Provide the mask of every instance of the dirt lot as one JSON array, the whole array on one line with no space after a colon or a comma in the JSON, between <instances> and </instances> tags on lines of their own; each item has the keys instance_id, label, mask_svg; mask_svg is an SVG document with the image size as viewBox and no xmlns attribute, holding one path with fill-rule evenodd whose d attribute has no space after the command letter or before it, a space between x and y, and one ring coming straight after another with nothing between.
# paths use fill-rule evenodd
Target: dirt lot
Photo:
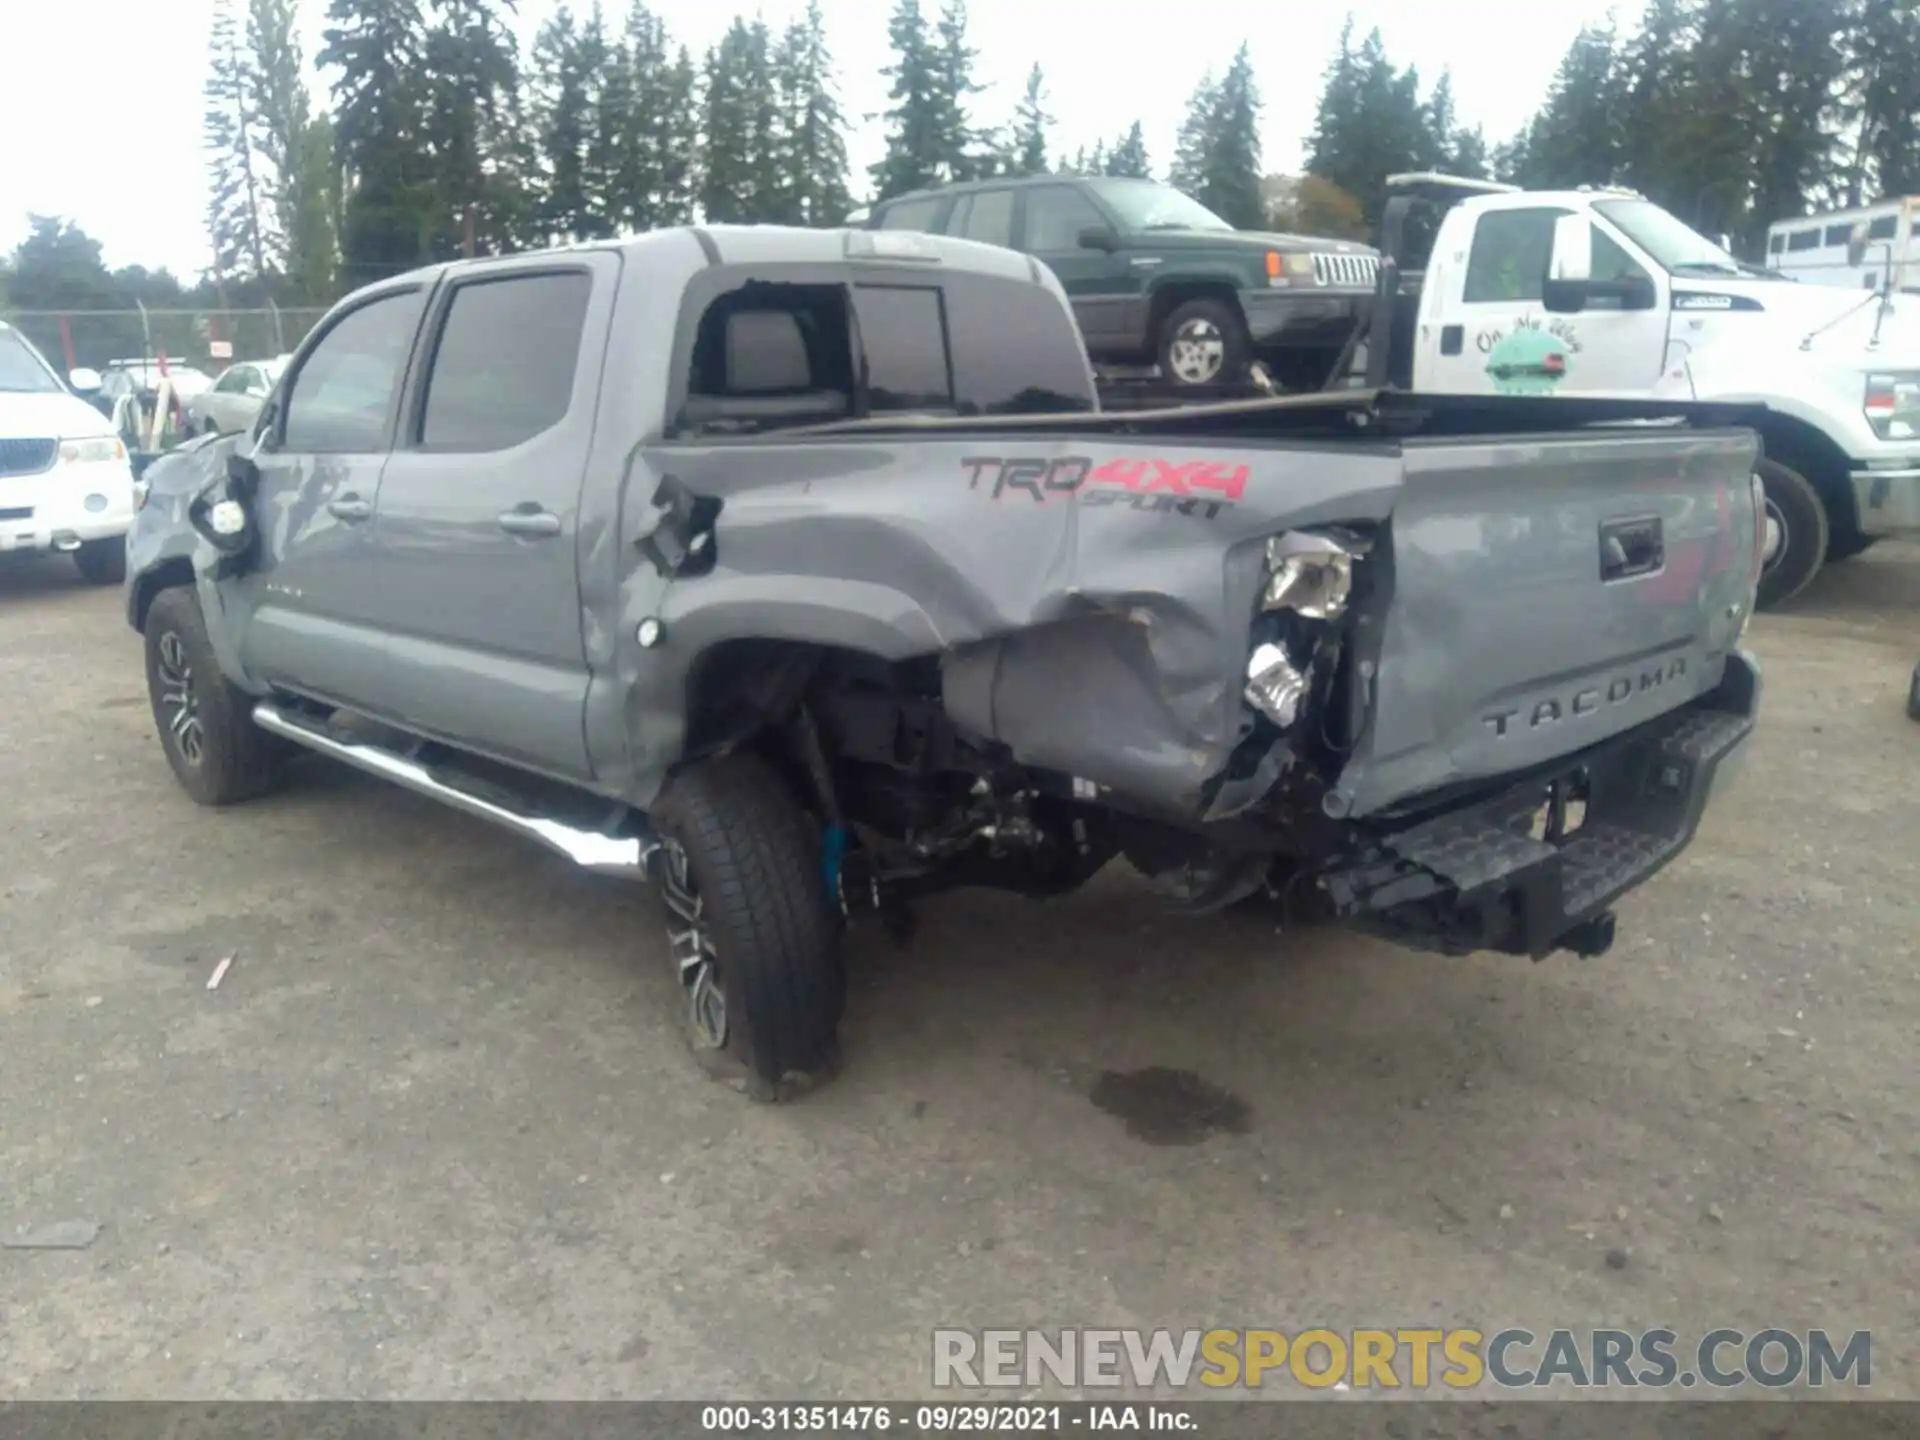
<instances>
[{"instance_id":1,"label":"dirt lot","mask_svg":"<svg viewBox=\"0 0 1920 1440\"><path fill-rule=\"evenodd\" d=\"M795 1108L760 1109L696 1076L672 1032L653 902L425 802L315 761L279 797L222 815L198 810L177 791L151 732L138 652L114 594L81 587L59 563L0 571L0 1235L71 1220L102 1227L82 1250L0 1250L0 1397L903 1396L928 1392L931 1326L1576 1325L1873 1328L1876 1393L1918 1396L1920 1153L1913 1038L1920 1029L1920 732L1901 707L1920 642L1920 551L1883 545L1756 630L1769 684L1756 754L1686 857L1623 907L1620 946L1603 961L1420 958L1348 936L1166 918L1119 869L1058 905L962 894L929 908L912 952L866 938L856 947L844 1077ZM1117 1071L1189 1070L1230 1095L1214 1134L1188 1110L1157 1130Z\"/></svg>"}]
</instances>

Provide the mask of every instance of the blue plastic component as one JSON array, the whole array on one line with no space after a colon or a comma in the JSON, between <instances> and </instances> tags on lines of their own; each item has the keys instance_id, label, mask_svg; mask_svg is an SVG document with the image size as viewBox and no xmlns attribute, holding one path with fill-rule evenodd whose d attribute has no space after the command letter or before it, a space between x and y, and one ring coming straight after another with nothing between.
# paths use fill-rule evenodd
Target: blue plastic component
<instances>
[{"instance_id":1,"label":"blue plastic component","mask_svg":"<svg viewBox=\"0 0 1920 1440\"><path fill-rule=\"evenodd\" d=\"M840 902L840 883L842 863L846 848L846 829L842 824L832 824L824 830L822 838L822 861L823 877L829 897L837 906Z\"/></svg>"}]
</instances>

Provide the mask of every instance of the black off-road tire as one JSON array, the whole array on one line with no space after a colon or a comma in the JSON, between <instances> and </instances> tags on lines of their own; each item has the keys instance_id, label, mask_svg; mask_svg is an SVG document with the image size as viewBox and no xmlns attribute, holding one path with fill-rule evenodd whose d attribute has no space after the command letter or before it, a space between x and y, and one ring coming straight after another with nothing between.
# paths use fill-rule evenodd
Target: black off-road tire
<instances>
[{"instance_id":1,"label":"black off-road tire","mask_svg":"<svg viewBox=\"0 0 1920 1440\"><path fill-rule=\"evenodd\" d=\"M122 536L109 539L82 542L78 549L72 553L77 570L85 581L98 585L118 584L124 582L126 571L126 542Z\"/></svg>"},{"instance_id":2,"label":"black off-road tire","mask_svg":"<svg viewBox=\"0 0 1920 1440\"><path fill-rule=\"evenodd\" d=\"M679 848L712 945L712 965L725 1006L724 1038L717 1048L695 1020L690 988L683 986L679 1028L705 1070L757 1100L772 1102L794 1097L829 1077L837 1065L837 1031L846 998L838 916L827 895L817 827L780 774L759 755L740 752L695 763L669 780L649 815L662 846ZM669 932L682 923L668 902ZM670 847L656 858L663 867L674 863ZM673 892L663 877L662 902Z\"/></svg>"},{"instance_id":3,"label":"black off-road tire","mask_svg":"<svg viewBox=\"0 0 1920 1440\"><path fill-rule=\"evenodd\" d=\"M1774 460L1762 460L1756 468L1763 484L1770 518L1780 525L1783 535L1779 549L1773 560L1764 566L1758 588L1757 609L1772 609L1799 594L1819 572L1824 563L1830 539L1830 521L1819 494L1800 472Z\"/></svg>"},{"instance_id":4,"label":"black off-road tire","mask_svg":"<svg viewBox=\"0 0 1920 1440\"><path fill-rule=\"evenodd\" d=\"M1920 665L1916 665L1915 669L1911 678L1907 706L1907 713L1910 719L1920 723Z\"/></svg>"},{"instance_id":5,"label":"black off-road tire","mask_svg":"<svg viewBox=\"0 0 1920 1440\"><path fill-rule=\"evenodd\" d=\"M1251 346L1244 321L1236 306L1218 299L1202 298L1176 305L1163 319L1155 339L1155 357L1163 382L1179 388L1240 383L1245 378L1251 358ZM1219 368L1204 378L1189 378L1175 365L1174 346L1184 338L1198 338L1182 332L1203 332L1216 336L1222 349Z\"/></svg>"},{"instance_id":6,"label":"black off-road tire","mask_svg":"<svg viewBox=\"0 0 1920 1440\"><path fill-rule=\"evenodd\" d=\"M197 804L223 806L257 797L273 788L285 749L251 722L252 700L221 673L195 593L183 586L165 589L151 602L144 628L147 677L152 710L165 754L182 788ZM181 717L182 696L190 702L191 727Z\"/></svg>"}]
</instances>

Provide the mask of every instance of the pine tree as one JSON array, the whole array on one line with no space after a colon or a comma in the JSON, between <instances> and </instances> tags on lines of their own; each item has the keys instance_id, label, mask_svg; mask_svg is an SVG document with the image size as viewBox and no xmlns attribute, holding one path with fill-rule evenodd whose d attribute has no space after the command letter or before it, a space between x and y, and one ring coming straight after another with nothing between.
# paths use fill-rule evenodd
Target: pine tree
<instances>
[{"instance_id":1,"label":"pine tree","mask_svg":"<svg viewBox=\"0 0 1920 1440\"><path fill-rule=\"evenodd\" d=\"M762 21L750 24L738 16L708 56L705 68L705 158L699 201L706 220L716 223L750 223L779 211L781 181L775 149L775 114L767 28Z\"/></svg>"},{"instance_id":2,"label":"pine tree","mask_svg":"<svg viewBox=\"0 0 1920 1440\"><path fill-rule=\"evenodd\" d=\"M984 87L974 80L974 63L979 53L968 43L966 0L946 0L936 28L939 41L936 65L941 122L938 132L942 171L949 180L964 181L992 173L995 166L988 158L994 153L990 147L982 154L982 142L989 139L971 127L970 102Z\"/></svg>"},{"instance_id":3,"label":"pine tree","mask_svg":"<svg viewBox=\"0 0 1920 1440\"><path fill-rule=\"evenodd\" d=\"M780 111L779 165L783 181L781 219L789 223L816 226L834 225L842 221L853 207L848 187L844 116L838 98L819 0L810 0L805 12L784 34L774 60Z\"/></svg>"},{"instance_id":4,"label":"pine tree","mask_svg":"<svg viewBox=\"0 0 1920 1440\"><path fill-rule=\"evenodd\" d=\"M1111 176L1146 179L1151 178L1151 170L1141 123L1136 120L1127 133L1112 149L1106 157L1104 173Z\"/></svg>"},{"instance_id":5,"label":"pine tree","mask_svg":"<svg viewBox=\"0 0 1920 1440\"><path fill-rule=\"evenodd\" d=\"M1204 75L1192 93L1176 139L1175 152L1169 175L1169 182L1173 187L1194 196L1203 184L1209 142L1214 131L1220 86L1210 71Z\"/></svg>"},{"instance_id":6,"label":"pine tree","mask_svg":"<svg viewBox=\"0 0 1920 1440\"><path fill-rule=\"evenodd\" d=\"M1635 35L1621 50L1620 169L1626 184L1649 194L1665 193L1681 152L1677 141L1686 126L1686 92L1691 79L1692 51L1696 38L1696 0L1651 0Z\"/></svg>"},{"instance_id":7,"label":"pine tree","mask_svg":"<svg viewBox=\"0 0 1920 1440\"><path fill-rule=\"evenodd\" d=\"M1566 188L1583 184L1604 185L1613 183L1622 166L1621 116L1624 109L1622 79L1612 27L1585 26L1579 32L1560 65L1543 108L1531 127L1521 182L1536 188Z\"/></svg>"},{"instance_id":8,"label":"pine tree","mask_svg":"<svg viewBox=\"0 0 1920 1440\"><path fill-rule=\"evenodd\" d=\"M1417 168L1432 146L1431 116L1419 100L1417 72L1400 72L1388 59L1380 32L1372 30L1356 49L1349 24L1342 33L1338 50L1327 68L1313 134L1307 143L1309 172L1331 181L1336 189L1360 202L1368 227L1377 226L1387 176Z\"/></svg>"},{"instance_id":9,"label":"pine tree","mask_svg":"<svg viewBox=\"0 0 1920 1440\"><path fill-rule=\"evenodd\" d=\"M1837 97L1845 76L1845 18L1824 0L1747 0L1751 27L1748 42L1748 73L1752 80L1754 156L1752 166L1755 187L1746 220L1733 226L1746 253L1761 254L1767 227L1773 220L1803 213L1814 204L1839 197L1830 187L1838 171Z\"/></svg>"},{"instance_id":10,"label":"pine tree","mask_svg":"<svg viewBox=\"0 0 1920 1440\"><path fill-rule=\"evenodd\" d=\"M1262 106L1247 44L1241 43L1216 93L1204 151L1199 188L1194 198L1240 229L1259 229L1265 222L1265 208L1260 189L1261 166L1260 115Z\"/></svg>"},{"instance_id":11,"label":"pine tree","mask_svg":"<svg viewBox=\"0 0 1920 1440\"><path fill-rule=\"evenodd\" d=\"M250 0L247 22L247 84L258 133L256 153L262 163L261 185L273 218L269 263L304 293L312 263L299 249L300 240L311 233L309 210L324 206L324 198L302 195L304 134L310 122L311 101L304 79L304 63L297 31L294 0Z\"/></svg>"},{"instance_id":12,"label":"pine tree","mask_svg":"<svg viewBox=\"0 0 1920 1440\"><path fill-rule=\"evenodd\" d=\"M594 121L595 82L605 54L595 52L590 28L584 31L564 4L539 28L533 48L532 81L533 144L542 194L533 207L530 224L542 243L579 239L596 232L602 225L588 183L587 148Z\"/></svg>"},{"instance_id":13,"label":"pine tree","mask_svg":"<svg viewBox=\"0 0 1920 1440\"><path fill-rule=\"evenodd\" d=\"M209 72L203 88L205 104L203 138L212 183L206 219L218 274L263 276L268 272L267 197L261 172L260 121L252 109L256 91L248 53L244 48L231 0L215 0L209 43Z\"/></svg>"},{"instance_id":14,"label":"pine tree","mask_svg":"<svg viewBox=\"0 0 1920 1440\"><path fill-rule=\"evenodd\" d=\"M331 0L318 64L335 68L333 124L339 168L344 178L340 206L340 246L346 282L355 286L419 263L423 259L428 182L418 144L423 108L420 60L424 28L417 0Z\"/></svg>"},{"instance_id":15,"label":"pine tree","mask_svg":"<svg viewBox=\"0 0 1920 1440\"><path fill-rule=\"evenodd\" d=\"M517 101L520 80L517 50L496 0L438 0L438 12L424 42L427 102L421 139L431 166L433 203L428 253L446 259L462 250L467 217L471 214L476 247L489 253L511 248L516 232L523 229L513 144L521 125Z\"/></svg>"},{"instance_id":16,"label":"pine tree","mask_svg":"<svg viewBox=\"0 0 1920 1440\"><path fill-rule=\"evenodd\" d=\"M1855 76L1849 109L1854 133L1854 158L1847 177L1846 202L1854 206L1870 199L1920 193L1920 0L1862 0L1849 45Z\"/></svg>"},{"instance_id":17,"label":"pine tree","mask_svg":"<svg viewBox=\"0 0 1920 1440\"><path fill-rule=\"evenodd\" d=\"M947 123L939 58L919 0L898 0L889 22L889 37L895 61L882 72L890 77L887 150L870 171L877 201L936 184L943 176L946 147L943 131Z\"/></svg>"},{"instance_id":18,"label":"pine tree","mask_svg":"<svg viewBox=\"0 0 1920 1440\"><path fill-rule=\"evenodd\" d=\"M1045 109L1046 94L1042 69L1036 61L1030 70L1023 96L1017 109L1012 140L1012 173L1020 175L1041 175L1047 173L1047 130L1052 118Z\"/></svg>"}]
</instances>

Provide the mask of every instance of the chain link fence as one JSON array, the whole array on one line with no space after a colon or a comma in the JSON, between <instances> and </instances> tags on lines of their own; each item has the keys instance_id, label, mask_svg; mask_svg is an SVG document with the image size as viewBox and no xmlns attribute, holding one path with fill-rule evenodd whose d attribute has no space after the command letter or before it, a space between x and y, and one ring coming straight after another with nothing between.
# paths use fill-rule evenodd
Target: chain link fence
<instances>
[{"instance_id":1,"label":"chain link fence","mask_svg":"<svg viewBox=\"0 0 1920 1440\"><path fill-rule=\"evenodd\" d=\"M271 307L256 309L214 309L18 310L0 311L0 317L24 333L48 360L63 371L79 367L102 369L114 361L164 359L215 375L234 362L267 360L292 351L325 313L324 308Z\"/></svg>"}]
</instances>

